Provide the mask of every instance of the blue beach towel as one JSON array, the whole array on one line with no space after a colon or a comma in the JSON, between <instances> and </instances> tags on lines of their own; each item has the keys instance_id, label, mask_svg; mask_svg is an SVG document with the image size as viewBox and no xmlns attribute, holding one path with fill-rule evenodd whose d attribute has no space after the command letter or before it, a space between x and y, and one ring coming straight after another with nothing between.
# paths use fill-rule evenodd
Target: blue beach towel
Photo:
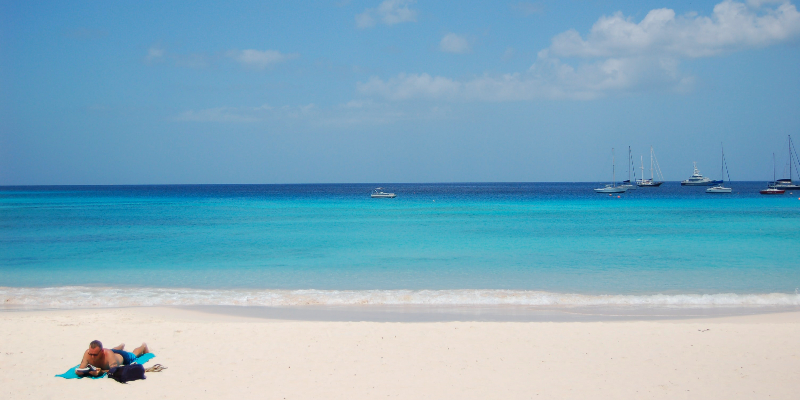
<instances>
[{"instance_id":1,"label":"blue beach towel","mask_svg":"<svg viewBox=\"0 0 800 400\"><path fill-rule=\"evenodd\" d=\"M55 377L59 377L67 379L81 379L85 377L78 376L75 372L76 368L80 365L76 365L63 374L55 375ZM152 353L148 353L140 356L135 359L135 363L144 364L156 356ZM84 378L96 379L103 378L107 375L105 373L97 377L88 376Z\"/></svg>"}]
</instances>

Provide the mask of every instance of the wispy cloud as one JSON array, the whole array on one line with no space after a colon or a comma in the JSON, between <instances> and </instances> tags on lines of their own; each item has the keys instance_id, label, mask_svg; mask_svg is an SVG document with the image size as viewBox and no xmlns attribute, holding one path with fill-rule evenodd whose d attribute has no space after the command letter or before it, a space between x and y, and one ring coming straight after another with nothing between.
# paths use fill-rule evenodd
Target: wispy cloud
<instances>
[{"instance_id":1,"label":"wispy cloud","mask_svg":"<svg viewBox=\"0 0 800 400\"><path fill-rule=\"evenodd\" d=\"M376 8L367 9L363 12L356 15L355 19L357 28L366 28L373 27L379 22L388 25L392 25L407 22L416 22L417 11L408 7L416 1L412 0L385 0Z\"/></svg>"},{"instance_id":2,"label":"wispy cloud","mask_svg":"<svg viewBox=\"0 0 800 400\"><path fill-rule=\"evenodd\" d=\"M148 49L148 53L145 58L146 61L151 63L154 62L158 62L164 59L165 51L164 49L158 46L153 46Z\"/></svg>"},{"instance_id":3,"label":"wispy cloud","mask_svg":"<svg viewBox=\"0 0 800 400\"><path fill-rule=\"evenodd\" d=\"M267 104L256 107L221 107L196 110L188 110L172 118L174 121L189 122L216 122L239 123L251 123L277 119L281 118L296 119L313 114L317 107L312 103L301 106L293 106L273 107Z\"/></svg>"},{"instance_id":4,"label":"wispy cloud","mask_svg":"<svg viewBox=\"0 0 800 400\"><path fill-rule=\"evenodd\" d=\"M245 50L233 50L228 52L227 55L238 62L245 67L259 69L264 69L269 66L275 64L299 57L299 54L285 54L275 50L262 50L247 49Z\"/></svg>"},{"instance_id":5,"label":"wispy cloud","mask_svg":"<svg viewBox=\"0 0 800 400\"><path fill-rule=\"evenodd\" d=\"M204 68L210 66L213 58L204 53L181 53L169 52L164 46L157 44L149 48L144 58L144 62L148 64L169 63L175 66L194 68Z\"/></svg>"},{"instance_id":6,"label":"wispy cloud","mask_svg":"<svg viewBox=\"0 0 800 400\"><path fill-rule=\"evenodd\" d=\"M445 52L454 53L467 53L470 51L470 47L469 43L465 37L458 35L454 33L448 33L441 39L440 44L440 50Z\"/></svg>"},{"instance_id":7,"label":"wispy cloud","mask_svg":"<svg viewBox=\"0 0 800 400\"><path fill-rule=\"evenodd\" d=\"M544 7L541 3L537 2L526 2L522 2L512 3L510 8L515 12L527 16L540 13L544 11Z\"/></svg>"},{"instance_id":8,"label":"wispy cloud","mask_svg":"<svg viewBox=\"0 0 800 400\"><path fill-rule=\"evenodd\" d=\"M447 116L449 112L448 107L416 105L400 107L395 103L377 102L371 99L361 99L326 107L319 107L314 104L274 107L266 104L255 107L220 107L195 110L187 110L170 118L177 122L203 123L246 124L277 123L304 124L308 126L319 127L347 127L385 125L404 120L418 120L439 119Z\"/></svg>"},{"instance_id":9,"label":"wispy cloud","mask_svg":"<svg viewBox=\"0 0 800 400\"><path fill-rule=\"evenodd\" d=\"M381 97L391 100L422 98L452 100L513 101L547 98L593 99L609 95L647 91L686 91L692 88L695 78L680 71L681 61L690 58L707 57L785 42L800 37L800 15L793 4L786 2L776 4L764 1L752 1L747 4L726 0L716 5L711 16L703 17L693 13L679 16L669 9L652 10L638 23L620 13L599 18L585 37L573 29L554 36L550 47L540 51L535 62L528 70L512 74L476 76L470 79L460 80L423 73L413 74L402 73L387 79L372 77L365 82L357 82L357 90L364 95ZM573 63L563 61L562 58L573 58Z\"/></svg>"},{"instance_id":10,"label":"wispy cloud","mask_svg":"<svg viewBox=\"0 0 800 400\"><path fill-rule=\"evenodd\" d=\"M262 70L270 66L300 57L297 53L288 54L273 50L257 50L253 49L237 50L230 50L226 52L213 54L203 53L181 53L169 51L163 46L159 44L155 44L149 48L144 58L145 63L152 64L165 63L180 67L199 68L204 68L219 62L222 59L228 58L247 68Z\"/></svg>"}]
</instances>

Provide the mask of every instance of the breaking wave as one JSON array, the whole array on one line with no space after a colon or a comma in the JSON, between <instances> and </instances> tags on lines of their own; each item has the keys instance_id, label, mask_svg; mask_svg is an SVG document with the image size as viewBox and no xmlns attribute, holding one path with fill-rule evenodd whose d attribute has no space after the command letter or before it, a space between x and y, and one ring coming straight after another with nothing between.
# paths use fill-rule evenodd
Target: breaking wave
<instances>
[{"instance_id":1,"label":"breaking wave","mask_svg":"<svg viewBox=\"0 0 800 400\"><path fill-rule=\"evenodd\" d=\"M5 308L54 308L59 309L105 307L219 305L256 306L289 306L322 305L340 306L355 305L423 305L446 306L560 306L567 307L590 306L641 306L689 308L694 307L719 307L800 306L800 293L738 294L733 293L703 294L597 295L554 293L541 291L509 290L476 290L472 289L450 290L224 290L198 289L85 287L68 286L45 288L22 288L0 287L0 300Z\"/></svg>"}]
</instances>

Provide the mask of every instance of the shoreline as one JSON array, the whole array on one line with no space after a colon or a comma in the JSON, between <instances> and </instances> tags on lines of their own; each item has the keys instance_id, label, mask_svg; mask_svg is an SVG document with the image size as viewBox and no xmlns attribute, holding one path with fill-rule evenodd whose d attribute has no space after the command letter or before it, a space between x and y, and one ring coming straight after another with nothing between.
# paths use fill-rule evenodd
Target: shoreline
<instances>
[{"instance_id":1,"label":"shoreline","mask_svg":"<svg viewBox=\"0 0 800 400\"><path fill-rule=\"evenodd\" d=\"M527 323L550 322L617 322L702 320L777 315L800 314L800 306L753 306L749 307L729 306L685 307L647 306L549 306L545 307L537 306L498 305L491 306L461 305L448 306L434 305L348 305L341 306L319 305L291 306L260 306L216 305L162 306L151 306L56 308L0 307L0 315L20 313L67 313L71 312L88 313L120 310L147 313L204 314L209 317L238 318L267 321L345 322L426 323L451 322L512 322Z\"/></svg>"},{"instance_id":2,"label":"shoreline","mask_svg":"<svg viewBox=\"0 0 800 400\"><path fill-rule=\"evenodd\" d=\"M52 286L48 287L0 287L0 308L63 309L102 307L159 306L242 306L265 307L385 307L389 309L401 307L483 308L528 307L547 309L611 307L623 309L634 308L678 308L693 309L734 307L732 308L786 307L800 309L800 292L747 292L685 293L675 292L595 294L536 290L487 289L380 289L358 290L308 289L212 289L160 287L94 286Z\"/></svg>"},{"instance_id":3,"label":"shoreline","mask_svg":"<svg viewBox=\"0 0 800 400\"><path fill-rule=\"evenodd\" d=\"M119 399L162 398L242 398L333 399L374 398L538 398L583 399L651 398L676 399L712 398L740 399L761 398L794 399L800 388L800 341L800 312L653 320L532 322L447 321L431 322L365 322L270 319L249 315L226 315L196 308L160 307L0 312L0 395L4 398L74 398L97 392ZM133 348L145 340L157 357L152 361L169 367L164 372L146 374L148 379L123 385L110 380L66 380L53 377L78 363L89 341L98 339L110 347L122 342Z\"/></svg>"}]
</instances>

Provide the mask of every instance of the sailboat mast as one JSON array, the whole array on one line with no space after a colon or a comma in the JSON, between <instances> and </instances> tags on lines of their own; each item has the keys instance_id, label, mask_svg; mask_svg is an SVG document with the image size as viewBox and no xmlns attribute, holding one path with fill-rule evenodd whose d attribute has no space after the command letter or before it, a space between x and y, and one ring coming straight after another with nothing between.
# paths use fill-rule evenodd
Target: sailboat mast
<instances>
[{"instance_id":1,"label":"sailboat mast","mask_svg":"<svg viewBox=\"0 0 800 400\"><path fill-rule=\"evenodd\" d=\"M614 148L612 148L612 184L614 188L615 186L615 165L614 152Z\"/></svg>"},{"instance_id":2,"label":"sailboat mast","mask_svg":"<svg viewBox=\"0 0 800 400\"><path fill-rule=\"evenodd\" d=\"M654 179L653 170L653 148L651 145L651 154L650 152L651 164L650 168L651 174L651 181L655 180Z\"/></svg>"},{"instance_id":3,"label":"sailboat mast","mask_svg":"<svg viewBox=\"0 0 800 400\"><path fill-rule=\"evenodd\" d=\"M776 180L776 175L775 158L775 153L773 153L773 184Z\"/></svg>"},{"instance_id":4,"label":"sailboat mast","mask_svg":"<svg viewBox=\"0 0 800 400\"><path fill-rule=\"evenodd\" d=\"M631 170L632 162L631 149L629 145L629 159L628 168L629 176L628 183L630 183L631 177Z\"/></svg>"},{"instance_id":5,"label":"sailboat mast","mask_svg":"<svg viewBox=\"0 0 800 400\"><path fill-rule=\"evenodd\" d=\"M640 155L640 159L642 174L642 181L644 181L644 173L643 160L643 156Z\"/></svg>"}]
</instances>

